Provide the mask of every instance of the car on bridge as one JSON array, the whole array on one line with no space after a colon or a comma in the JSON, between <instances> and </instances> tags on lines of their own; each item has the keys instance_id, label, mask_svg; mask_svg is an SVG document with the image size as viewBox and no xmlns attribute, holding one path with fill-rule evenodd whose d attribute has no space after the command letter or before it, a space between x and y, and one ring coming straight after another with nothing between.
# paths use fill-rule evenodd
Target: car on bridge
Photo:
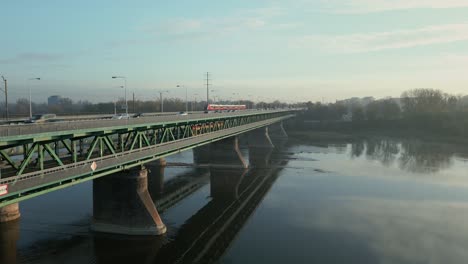
<instances>
[{"instance_id":1,"label":"car on bridge","mask_svg":"<svg viewBox=\"0 0 468 264\"><path fill-rule=\"evenodd\" d=\"M125 119L130 119L130 116L127 114L119 114L112 116L111 120L112 119L116 119L118 120Z\"/></svg>"},{"instance_id":2,"label":"car on bridge","mask_svg":"<svg viewBox=\"0 0 468 264\"><path fill-rule=\"evenodd\" d=\"M54 114L36 114L38 115L34 115L29 119L24 122L26 123L40 123L51 122L56 121L56 115Z\"/></svg>"}]
</instances>

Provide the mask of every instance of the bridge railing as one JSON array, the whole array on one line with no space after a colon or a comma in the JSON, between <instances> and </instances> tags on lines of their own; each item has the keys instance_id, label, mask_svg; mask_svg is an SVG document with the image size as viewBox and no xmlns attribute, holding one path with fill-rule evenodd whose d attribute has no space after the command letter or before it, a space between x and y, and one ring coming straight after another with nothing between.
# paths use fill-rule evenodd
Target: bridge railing
<instances>
[{"instance_id":1,"label":"bridge railing","mask_svg":"<svg viewBox=\"0 0 468 264\"><path fill-rule=\"evenodd\" d=\"M127 138L132 139L133 143L118 149L117 142L108 142L115 147L114 152L110 149L105 149L102 142L93 146L101 146L95 149L91 146L78 158L77 148L73 148L73 153L65 153L61 156L53 152L51 148L44 147L48 142L36 143L36 148L32 147L23 160L16 165L15 173L6 178L0 180L0 185L9 185L9 193L0 197L0 205L4 205L46 192L127 169L178 152L195 147L271 124L294 116L292 113L271 113L255 116L231 117L218 122L218 127L213 120L203 123L188 124L159 127L151 127L143 131L128 131ZM143 141L145 133L160 135ZM93 141L97 141L108 135L95 135ZM194 134L193 129L201 125L200 134ZM190 132L186 133L174 133L178 130ZM50 156L45 160L46 148ZM37 162L31 162L33 156ZM150 144L141 144L145 141ZM134 143L139 141L139 145ZM134 144L134 148L129 147Z\"/></svg>"},{"instance_id":2,"label":"bridge railing","mask_svg":"<svg viewBox=\"0 0 468 264\"><path fill-rule=\"evenodd\" d=\"M243 111L227 113L212 113L206 114L202 113L190 115L155 116L125 119L121 120L115 120L111 119L99 120L69 121L35 124L24 124L16 125L0 126L0 146L11 137L25 138L30 137L36 137L37 134L44 133L54 133L58 132L71 133L77 132L85 130L97 129L93 131L98 131L104 128L122 128L137 127L143 125L153 125L157 123L162 124L171 124L179 122L194 121L203 121L228 117L249 116L261 115L267 113L293 112L289 110L252 111Z\"/></svg>"}]
</instances>

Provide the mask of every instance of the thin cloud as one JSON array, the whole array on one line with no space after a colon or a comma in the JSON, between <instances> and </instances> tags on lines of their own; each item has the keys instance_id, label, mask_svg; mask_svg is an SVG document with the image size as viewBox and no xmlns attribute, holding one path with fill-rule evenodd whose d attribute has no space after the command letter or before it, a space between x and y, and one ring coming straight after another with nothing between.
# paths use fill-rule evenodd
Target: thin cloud
<instances>
[{"instance_id":1,"label":"thin cloud","mask_svg":"<svg viewBox=\"0 0 468 264\"><path fill-rule=\"evenodd\" d=\"M173 18L161 23L154 25L149 25L139 28L140 31L144 31L152 34L173 36L177 37L186 36L194 37L195 36L202 37L206 35L213 36L238 32L245 32L266 29L279 30L293 28L292 24L284 24L274 22L274 18L284 14L284 9L275 7L266 7L268 8L246 9L239 10L227 16L206 18Z\"/></svg>"},{"instance_id":2,"label":"thin cloud","mask_svg":"<svg viewBox=\"0 0 468 264\"><path fill-rule=\"evenodd\" d=\"M321 2L328 11L336 13L367 13L409 9L438 9L459 8L468 7L468 1L464 0L393 0L329 0L327 1L321 0Z\"/></svg>"},{"instance_id":3,"label":"thin cloud","mask_svg":"<svg viewBox=\"0 0 468 264\"><path fill-rule=\"evenodd\" d=\"M402 30L383 32L366 33L342 35L311 35L298 38L293 42L293 46L304 48L315 48L326 52L337 53L358 53L407 48L455 42L468 40L468 24L448 24L442 25L430 26L416 29Z\"/></svg>"}]
</instances>

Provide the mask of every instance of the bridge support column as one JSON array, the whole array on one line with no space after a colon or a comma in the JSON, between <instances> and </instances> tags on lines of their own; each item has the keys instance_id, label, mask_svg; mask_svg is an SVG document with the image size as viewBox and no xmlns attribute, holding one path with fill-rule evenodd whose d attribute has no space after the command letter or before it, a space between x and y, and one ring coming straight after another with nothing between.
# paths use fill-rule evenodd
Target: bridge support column
<instances>
[{"instance_id":1,"label":"bridge support column","mask_svg":"<svg viewBox=\"0 0 468 264\"><path fill-rule=\"evenodd\" d=\"M152 198L155 199L159 198L162 195L164 187L164 175L166 164L166 163L165 159L159 159L159 160L145 164L146 169L147 167L148 173L148 190Z\"/></svg>"},{"instance_id":2,"label":"bridge support column","mask_svg":"<svg viewBox=\"0 0 468 264\"><path fill-rule=\"evenodd\" d=\"M248 167L239 149L238 140L237 136L233 136L222 140L211 143L210 156L210 164L212 169L214 167L219 168L230 168L245 169Z\"/></svg>"},{"instance_id":3,"label":"bridge support column","mask_svg":"<svg viewBox=\"0 0 468 264\"><path fill-rule=\"evenodd\" d=\"M254 168L268 168L270 164L270 158L274 148L262 147L250 147L249 145L249 167Z\"/></svg>"},{"instance_id":4,"label":"bridge support column","mask_svg":"<svg viewBox=\"0 0 468 264\"><path fill-rule=\"evenodd\" d=\"M212 144L206 144L201 146L200 146L193 149L193 155L194 163L197 165L203 165L208 166L210 163L210 145Z\"/></svg>"},{"instance_id":5,"label":"bridge support column","mask_svg":"<svg viewBox=\"0 0 468 264\"><path fill-rule=\"evenodd\" d=\"M212 143L210 151L210 176L211 196L216 199L236 199L238 196L238 188L247 170L247 164L242 155L239 149L239 142L238 137L234 136L218 141Z\"/></svg>"},{"instance_id":6,"label":"bridge support column","mask_svg":"<svg viewBox=\"0 0 468 264\"><path fill-rule=\"evenodd\" d=\"M268 127L262 127L249 132L249 136L248 143L249 147L262 148L272 148L275 146L274 145L271 140L269 135L269 131Z\"/></svg>"},{"instance_id":7,"label":"bridge support column","mask_svg":"<svg viewBox=\"0 0 468 264\"><path fill-rule=\"evenodd\" d=\"M264 168L268 167L271 154L273 150L274 146L270 138L269 133L268 127L263 127L265 128L260 128L253 131L249 132L249 165L250 167L259 168Z\"/></svg>"},{"instance_id":8,"label":"bridge support column","mask_svg":"<svg viewBox=\"0 0 468 264\"><path fill-rule=\"evenodd\" d=\"M14 203L0 208L0 223L2 223L12 221L18 219L20 216L19 205L18 203Z\"/></svg>"},{"instance_id":9,"label":"bridge support column","mask_svg":"<svg viewBox=\"0 0 468 264\"><path fill-rule=\"evenodd\" d=\"M0 223L0 263L13 264L17 263L17 242L19 239L19 220L15 221L11 221L7 223Z\"/></svg>"},{"instance_id":10,"label":"bridge support column","mask_svg":"<svg viewBox=\"0 0 468 264\"><path fill-rule=\"evenodd\" d=\"M133 169L96 179L93 183L93 214L92 230L99 232L129 235L160 235L166 233L166 228L161 219L149 193L147 187L147 170L144 168L140 169Z\"/></svg>"},{"instance_id":11,"label":"bridge support column","mask_svg":"<svg viewBox=\"0 0 468 264\"><path fill-rule=\"evenodd\" d=\"M287 139L288 137L283 125L283 122L277 122L279 123L275 123L269 126L270 133L270 137L276 139Z\"/></svg>"}]
</instances>

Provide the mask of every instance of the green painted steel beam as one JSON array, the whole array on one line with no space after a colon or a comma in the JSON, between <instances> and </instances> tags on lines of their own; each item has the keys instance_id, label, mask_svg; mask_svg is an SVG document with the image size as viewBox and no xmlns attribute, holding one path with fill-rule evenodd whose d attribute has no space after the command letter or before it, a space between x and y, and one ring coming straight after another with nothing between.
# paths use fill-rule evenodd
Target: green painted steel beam
<instances>
[{"instance_id":1,"label":"green painted steel beam","mask_svg":"<svg viewBox=\"0 0 468 264\"><path fill-rule=\"evenodd\" d=\"M117 133L112 134L110 130L97 132L87 137L79 137L80 147L80 157L85 156L85 160L89 160L95 157L103 157L104 155L104 144L112 154L116 154L117 150L114 146L114 142L109 137L117 137L117 143L120 147L119 153L138 148L143 148L143 143L147 146L152 145L152 141L148 140L146 133L153 131L154 141L153 145L174 141L180 139L180 131L184 129L183 138L209 133L242 125L269 119L279 116L285 116L285 113L271 113L269 114L260 114L247 116L243 115L218 118L215 121L211 120L189 124L186 122L178 122L156 127L148 126L141 126L137 129L131 129L126 133L121 130ZM76 146L72 149L72 146L68 145L66 140L73 142L77 139L57 139L57 141L50 140L34 144L44 145L45 149L50 155L59 165L63 166L63 162L57 154L57 147L55 155L50 149L49 143L54 143L56 147L61 141L70 154L72 163L78 162ZM19 167L11 166L17 170L17 175L21 175L25 168L24 162L28 158L30 159L31 152L28 151ZM91 143L84 153L83 139L92 138ZM95 151L97 144L99 144L98 154L96 156ZM40 156L41 166L41 171L44 157ZM27 145L23 148L27 149Z\"/></svg>"},{"instance_id":2,"label":"green painted steel beam","mask_svg":"<svg viewBox=\"0 0 468 264\"><path fill-rule=\"evenodd\" d=\"M13 193L2 199L0 196L0 207L26 200L37 196L61 189L90 180L105 176L114 173L134 167L143 165L145 163L149 162L183 151L191 149L240 134L256 129L264 126L256 126L258 127L253 127L230 134L221 136L201 142L182 147L172 149L165 152L140 158L135 160L126 160L126 163L116 167L114 166L93 172L90 172L70 177L31 188L23 190L20 192ZM34 151L35 145L29 151Z\"/></svg>"}]
</instances>

